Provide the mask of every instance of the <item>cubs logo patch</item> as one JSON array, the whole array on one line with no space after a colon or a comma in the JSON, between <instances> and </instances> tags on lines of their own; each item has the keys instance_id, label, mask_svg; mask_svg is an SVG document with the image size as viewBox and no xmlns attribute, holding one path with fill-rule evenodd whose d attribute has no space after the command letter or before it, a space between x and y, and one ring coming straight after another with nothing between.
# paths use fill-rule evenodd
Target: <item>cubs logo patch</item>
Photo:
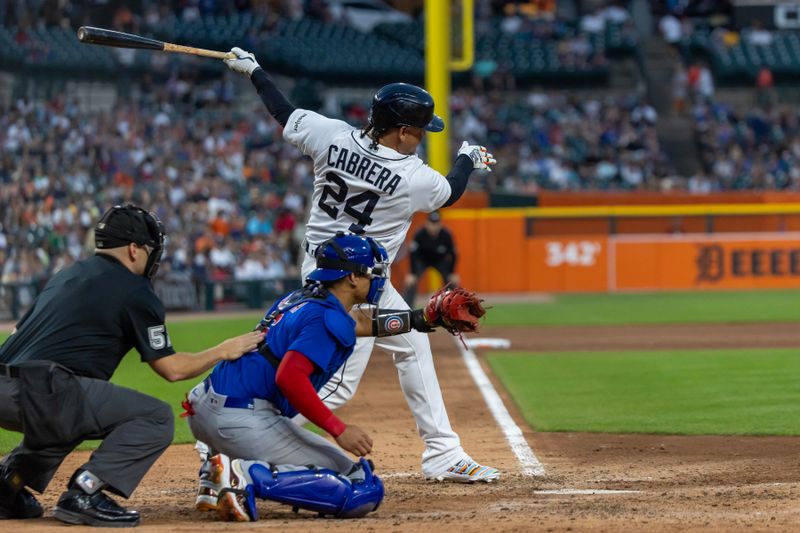
<instances>
[{"instance_id":1,"label":"cubs logo patch","mask_svg":"<svg viewBox=\"0 0 800 533\"><path fill-rule=\"evenodd\" d=\"M401 317L394 315L386 318L385 327L388 332L396 332L401 330L404 326L404 322Z\"/></svg>"}]
</instances>

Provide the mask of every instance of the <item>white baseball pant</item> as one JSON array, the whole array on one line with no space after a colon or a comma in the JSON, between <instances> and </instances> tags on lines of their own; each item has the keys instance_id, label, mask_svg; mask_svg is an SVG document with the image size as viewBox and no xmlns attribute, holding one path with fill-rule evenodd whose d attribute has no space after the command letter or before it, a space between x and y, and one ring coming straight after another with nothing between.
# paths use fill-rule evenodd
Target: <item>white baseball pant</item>
<instances>
[{"instance_id":1,"label":"white baseball pant","mask_svg":"<svg viewBox=\"0 0 800 533\"><path fill-rule=\"evenodd\" d=\"M342 368L318 393L329 408L335 409L343 405L353 397L367 365L374 346L384 349L391 354L399 376L400 385L426 447L422 455L422 469L425 476L433 476L447 469L465 456L459 437L451 427L436 374L428 334L413 330L409 333L387 337L358 337L353 353ZM378 307L389 309L409 309L408 305L388 279ZM302 271L302 280L316 268L315 259L304 252ZM302 425L307 420L299 415L292 420Z\"/></svg>"}]
</instances>

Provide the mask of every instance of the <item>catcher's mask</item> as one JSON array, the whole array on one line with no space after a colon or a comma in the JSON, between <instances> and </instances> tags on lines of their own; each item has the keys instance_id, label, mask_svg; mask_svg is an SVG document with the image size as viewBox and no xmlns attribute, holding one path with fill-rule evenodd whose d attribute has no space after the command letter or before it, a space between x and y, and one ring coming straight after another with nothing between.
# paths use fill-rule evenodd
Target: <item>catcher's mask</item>
<instances>
[{"instance_id":1,"label":"catcher's mask","mask_svg":"<svg viewBox=\"0 0 800 533\"><path fill-rule=\"evenodd\" d=\"M125 246L131 243L149 247L150 251L143 275L150 280L154 277L159 267L165 240L165 232L163 224L156 215L132 204L113 206L102 216L95 228L95 240L97 249L107 249Z\"/></svg>"},{"instance_id":2,"label":"catcher's mask","mask_svg":"<svg viewBox=\"0 0 800 533\"><path fill-rule=\"evenodd\" d=\"M388 253L372 238L338 232L336 236L326 241L317 248L316 255L317 268L307 277L308 280L324 282L338 280L353 272L367 275L371 278L370 287L367 297L367 303L376 306L384 289L388 273Z\"/></svg>"}]
</instances>

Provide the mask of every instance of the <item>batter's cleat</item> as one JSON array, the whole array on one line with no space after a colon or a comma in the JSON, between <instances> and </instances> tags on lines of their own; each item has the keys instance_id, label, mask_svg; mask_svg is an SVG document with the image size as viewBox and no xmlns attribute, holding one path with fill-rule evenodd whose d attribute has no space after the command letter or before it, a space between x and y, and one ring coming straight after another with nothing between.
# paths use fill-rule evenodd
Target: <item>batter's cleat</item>
<instances>
[{"instance_id":1,"label":"batter's cleat","mask_svg":"<svg viewBox=\"0 0 800 533\"><path fill-rule=\"evenodd\" d=\"M218 496L220 488L213 480L215 468L222 469L221 466L215 466L209 458L202 463L199 473L199 483L195 506L198 511L216 511Z\"/></svg>"},{"instance_id":2,"label":"batter's cleat","mask_svg":"<svg viewBox=\"0 0 800 533\"><path fill-rule=\"evenodd\" d=\"M466 483L483 482L490 483L498 480L500 476L500 471L491 467L480 465L468 457L461 460L442 473L428 477L426 478L433 481Z\"/></svg>"},{"instance_id":3,"label":"batter's cleat","mask_svg":"<svg viewBox=\"0 0 800 533\"><path fill-rule=\"evenodd\" d=\"M225 521L248 522L254 522L258 520L258 515L255 500L254 490L245 473L241 460L237 459L229 462L228 473L228 485L222 487L219 493L217 511L220 518Z\"/></svg>"}]
</instances>

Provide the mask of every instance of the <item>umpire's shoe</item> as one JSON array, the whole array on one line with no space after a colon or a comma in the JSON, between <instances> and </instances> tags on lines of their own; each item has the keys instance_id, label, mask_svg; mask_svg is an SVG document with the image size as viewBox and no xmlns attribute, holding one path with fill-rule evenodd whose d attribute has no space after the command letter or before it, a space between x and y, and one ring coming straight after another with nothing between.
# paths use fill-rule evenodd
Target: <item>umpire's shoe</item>
<instances>
[{"instance_id":1,"label":"umpire's shoe","mask_svg":"<svg viewBox=\"0 0 800 533\"><path fill-rule=\"evenodd\" d=\"M80 489L69 489L60 497L54 511L54 518L66 523L80 525L79 524L102 527L134 527L139 525L140 517L138 511L131 511L122 507L100 490L90 495Z\"/></svg>"},{"instance_id":2,"label":"umpire's shoe","mask_svg":"<svg viewBox=\"0 0 800 533\"><path fill-rule=\"evenodd\" d=\"M59 520L71 524L105 527L130 527L139 526L140 518L138 511L129 511L121 506L100 490L106 486L104 482L88 470L79 469L73 475L68 485L68 490L61 495L54 510L54 517Z\"/></svg>"},{"instance_id":3,"label":"umpire's shoe","mask_svg":"<svg viewBox=\"0 0 800 533\"><path fill-rule=\"evenodd\" d=\"M0 519L28 519L41 517L43 514L43 509L35 497L21 485L23 485L21 478L13 476L4 468L0 468Z\"/></svg>"},{"instance_id":4,"label":"umpire's shoe","mask_svg":"<svg viewBox=\"0 0 800 533\"><path fill-rule=\"evenodd\" d=\"M0 490L0 519L27 519L38 518L43 515L43 509L35 497L30 492L23 488L18 492L10 494L4 490Z\"/></svg>"}]
</instances>

